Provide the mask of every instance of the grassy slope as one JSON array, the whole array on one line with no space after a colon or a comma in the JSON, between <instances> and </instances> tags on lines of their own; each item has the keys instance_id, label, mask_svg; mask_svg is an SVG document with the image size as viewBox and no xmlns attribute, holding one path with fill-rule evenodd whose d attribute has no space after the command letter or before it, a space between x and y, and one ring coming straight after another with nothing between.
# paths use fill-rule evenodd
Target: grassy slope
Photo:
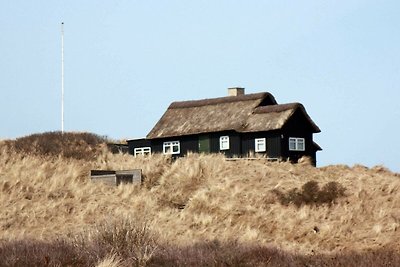
<instances>
[{"instance_id":1,"label":"grassy slope","mask_svg":"<svg viewBox=\"0 0 400 267\"><path fill-rule=\"evenodd\" d=\"M90 160L37 155L18 152L1 142L0 147L0 239L13 239L32 238L49 239L76 234L100 221L126 216L147 219L163 241L178 244L190 244L196 241L219 239L224 240L236 239L243 242L266 244L301 253L336 251L348 249L363 251L385 246L398 249L400 214L400 176L380 167L370 169L360 166L349 167L340 165L321 168L315 168L305 165L292 165L288 163L271 163L241 161L229 162L219 155L206 156L190 155L171 164L168 158L157 155L150 158L136 159L129 155L113 155L100 145L95 143L97 156ZM292 205L282 206L271 189L288 190L300 186L311 180L315 180L321 185L331 181L337 181L345 187L347 196L331 206L305 206L298 208ZM119 169L142 168L147 180L143 187L128 185L112 187L91 183L87 177L91 168L102 169ZM312 229L319 228L317 233Z\"/></svg>"}]
</instances>

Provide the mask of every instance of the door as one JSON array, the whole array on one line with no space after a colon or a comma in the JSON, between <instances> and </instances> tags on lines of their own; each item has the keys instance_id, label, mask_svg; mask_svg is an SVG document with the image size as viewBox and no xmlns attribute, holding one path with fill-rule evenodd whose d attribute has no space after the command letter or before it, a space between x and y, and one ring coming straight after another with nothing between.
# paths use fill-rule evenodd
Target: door
<instances>
[{"instance_id":1,"label":"door","mask_svg":"<svg viewBox=\"0 0 400 267\"><path fill-rule=\"evenodd\" d=\"M199 153L209 153L210 151L210 138L208 134L202 134L204 135L199 135L199 144L198 142Z\"/></svg>"}]
</instances>

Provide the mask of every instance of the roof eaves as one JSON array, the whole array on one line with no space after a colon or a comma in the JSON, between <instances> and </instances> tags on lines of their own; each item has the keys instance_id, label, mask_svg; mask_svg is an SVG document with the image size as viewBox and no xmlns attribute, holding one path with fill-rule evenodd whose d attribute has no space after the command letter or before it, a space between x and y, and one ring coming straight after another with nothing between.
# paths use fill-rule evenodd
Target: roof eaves
<instances>
[{"instance_id":1,"label":"roof eaves","mask_svg":"<svg viewBox=\"0 0 400 267\"><path fill-rule=\"evenodd\" d=\"M314 140L313 143L314 148L315 146L316 151L322 151L323 150Z\"/></svg>"}]
</instances>

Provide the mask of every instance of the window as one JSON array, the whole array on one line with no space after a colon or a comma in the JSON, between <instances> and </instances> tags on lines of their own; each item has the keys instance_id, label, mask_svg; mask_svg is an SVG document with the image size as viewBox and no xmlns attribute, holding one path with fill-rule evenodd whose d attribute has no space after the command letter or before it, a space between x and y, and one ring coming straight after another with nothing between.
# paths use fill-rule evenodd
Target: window
<instances>
[{"instance_id":1,"label":"window","mask_svg":"<svg viewBox=\"0 0 400 267\"><path fill-rule=\"evenodd\" d=\"M229 136L221 136L220 139L220 150L228 150L229 148Z\"/></svg>"},{"instance_id":2,"label":"window","mask_svg":"<svg viewBox=\"0 0 400 267\"><path fill-rule=\"evenodd\" d=\"M255 140L255 152L266 152L266 138L258 138L256 139Z\"/></svg>"},{"instance_id":3,"label":"window","mask_svg":"<svg viewBox=\"0 0 400 267\"><path fill-rule=\"evenodd\" d=\"M303 138L291 138L293 137L289 138L289 150L294 151L304 151L305 149L305 139Z\"/></svg>"},{"instance_id":4,"label":"window","mask_svg":"<svg viewBox=\"0 0 400 267\"><path fill-rule=\"evenodd\" d=\"M134 148L134 156L136 157L138 155L147 155L151 154L151 148L149 147L137 147L139 148Z\"/></svg>"},{"instance_id":5,"label":"window","mask_svg":"<svg viewBox=\"0 0 400 267\"><path fill-rule=\"evenodd\" d=\"M178 141L173 141L169 142L164 142L163 145L163 153L166 154L180 154L180 142Z\"/></svg>"}]
</instances>

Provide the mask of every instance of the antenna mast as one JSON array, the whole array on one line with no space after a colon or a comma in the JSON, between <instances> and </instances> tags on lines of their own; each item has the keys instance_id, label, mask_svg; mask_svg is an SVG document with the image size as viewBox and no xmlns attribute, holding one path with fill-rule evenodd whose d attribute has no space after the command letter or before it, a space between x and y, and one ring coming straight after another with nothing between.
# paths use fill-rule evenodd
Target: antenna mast
<instances>
[{"instance_id":1,"label":"antenna mast","mask_svg":"<svg viewBox=\"0 0 400 267\"><path fill-rule=\"evenodd\" d=\"M64 22L62 22L61 25L61 129L62 135L64 132Z\"/></svg>"}]
</instances>

